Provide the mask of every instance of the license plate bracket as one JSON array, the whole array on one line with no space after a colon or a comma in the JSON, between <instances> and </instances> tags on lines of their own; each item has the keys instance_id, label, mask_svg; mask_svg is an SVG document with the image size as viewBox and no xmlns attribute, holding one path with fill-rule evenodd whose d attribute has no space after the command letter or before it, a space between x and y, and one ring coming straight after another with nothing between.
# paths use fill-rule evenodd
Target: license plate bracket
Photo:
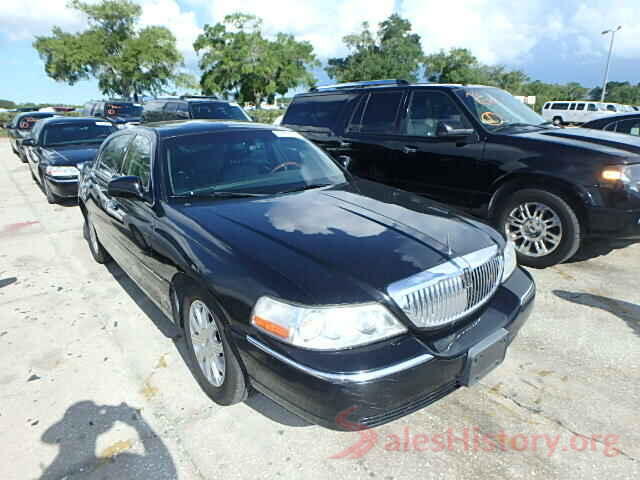
<instances>
[{"instance_id":1,"label":"license plate bracket","mask_svg":"<svg viewBox=\"0 0 640 480\"><path fill-rule=\"evenodd\" d=\"M466 386L472 386L503 362L506 354L509 333L506 329L501 328L469 349L466 361L461 383Z\"/></svg>"}]
</instances>

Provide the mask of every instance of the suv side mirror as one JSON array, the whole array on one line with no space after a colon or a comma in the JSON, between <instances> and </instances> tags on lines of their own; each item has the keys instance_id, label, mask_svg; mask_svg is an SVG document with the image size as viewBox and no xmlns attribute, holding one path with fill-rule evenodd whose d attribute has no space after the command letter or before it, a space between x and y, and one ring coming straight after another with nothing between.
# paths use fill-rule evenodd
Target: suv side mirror
<instances>
[{"instance_id":1,"label":"suv side mirror","mask_svg":"<svg viewBox=\"0 0 640 480\"><path fill-rule=\"evenodd\" d=\"M446 122L439 121L437 125L436 132L436 137L460 138L469 136L474 134L475 130L471 128L454 128Z\"/></svg>"},{"instance_id":2,"label":"suv side mirror","mask_svg":"<svg viewBox=\"0 0 640 480\"><path fill-rule=\"evenodd\" d=\"M35 140L32 138L26 138L21 141L22 146L32 146L30 147L36 146Z\"/></svg>"},{"instance_id":3,"label":"suv side mirror","mask_svg":"<svg viewBox=\"0 0 640 480\"><path fill-rule=\"evenodd\" d=\"M120 198L137 199L141 200L144 199L144 195L140 178L136 176L124 176L113 179L109 182L107 188L107 194L112 197Z\"/></svg>"},{"instance_id":4,"label":"suv side mirror","mask_svg":"<svg viewBox=\"0 0 640 480\"><path fill-rule=\"evenodd\" d=\"M352 162L352 158L350 156L346 155L341 155L337 157L338 164L339 163L346 169L348 169L351 162Z\"/></svg>"}]
</instances>

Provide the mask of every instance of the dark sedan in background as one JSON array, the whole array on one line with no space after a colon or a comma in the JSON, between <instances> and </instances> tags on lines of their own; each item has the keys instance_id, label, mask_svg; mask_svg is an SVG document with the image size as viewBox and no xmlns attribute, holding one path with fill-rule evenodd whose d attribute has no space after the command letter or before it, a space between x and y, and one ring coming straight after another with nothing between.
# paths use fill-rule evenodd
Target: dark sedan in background
<instances>
[{"instance_id":1,"label":"dark sedan in background","mask_svg":"<svg viewBox=\"0 0 640 480\"><path fill-rule=\"evenodd\" d=\"M582 125L585 128L610 131L638 136L640 136L640 113L631 113L628 114L609 116L588 122Z\"/></svg>"},{"instance_id":2,"label":"dark sedan in background","mask_svg":"<svg viewBox=\"0 0 640 480\"><path fill-rule=\"evenodd\" d=\"M236 122L189 121L130 128L113 134L103 144L94 162L81 170L79 204L85 219L85 234L94 259L101 264L113 258L170 319L184 328L190 367L203 390L217 403L227 405L244 400L251 386L306 419L336 430L378 426L424 407L461 386L472 385L504 360L507 348L532 310L535 287L529 274L517 267L514 245L486 224L457 215L429 199L353 177L321 150L295 132L271 126Z\"/></svg>"},{"instance_id":3,"label":"dark sedan in background","mask_svg":"<svg viewBox=\"0 0 640 480\"><path fill-rule=\"evenodd\" d=\"M53 117L36 122L29 138L25 139L22 143L34 180L41 185L49 203L55 203L64 198L72 198L77 197L78 187L78 168L85 162L93 160L99 147L103 140L116 130L112 123L91 118Z\"/></svg>"},{"instance_id":4,"label":"dark sedan in background","mask_svg":"<svg viewBox=\"0 0 640 480\"><path fill-rule=\"evenodd\" d=\"M27 112L19 113L13 118L11 122L3 127L7 130L12 150L25 164L27 160L22 147L22 141L26 138L30 137L32 128L38 120L51 117L56 115L56 113L48 112L39 112Z\"/></svg>"}]
</instances>

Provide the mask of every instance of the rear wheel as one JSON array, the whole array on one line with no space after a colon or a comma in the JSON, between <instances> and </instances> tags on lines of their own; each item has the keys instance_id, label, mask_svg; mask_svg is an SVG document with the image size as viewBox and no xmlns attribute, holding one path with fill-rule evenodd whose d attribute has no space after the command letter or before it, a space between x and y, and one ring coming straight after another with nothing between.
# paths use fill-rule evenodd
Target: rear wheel
<instances>
[{"instance_id":1,"label":"rear wheel","mask_svg":"<svg viewBox=\"0 0 640 480\"><path fill-rule=\"evenodd\" d=\"M216 311L207 299L208 296L197 290L184 297L181 310L183 317L185 336L191 370L203 390L212 400L221 405L230 405L243 401L247 395L247 388L244 373L225 333L224 325Z\"/></svg>"},{"instance_id":2,"label":"rear wheel","mask_svg":"<svg viewBox=\"0 0 640 480\"><path fill-rule=\"evenodd\" d=\"M555 116L552 121L553 125L560 126L562 126L564 122L563 121L562 117L558 116Z\"/></svg>"},{"instance_id":3,"label":"rear wheel","mask_svg":"<svg viewBox=\"0 0 640 480\"><path fill-rule=\"evenodd\" d=\"M544 190L534 189L519 190L501 203L496 216L497 227L503 231L514 242L519 263L525 265L538 268L543 268L563 262L574 256L580 246L580 223L576 214L570 203L560 196Z\"/></svg>"}]
</instances>

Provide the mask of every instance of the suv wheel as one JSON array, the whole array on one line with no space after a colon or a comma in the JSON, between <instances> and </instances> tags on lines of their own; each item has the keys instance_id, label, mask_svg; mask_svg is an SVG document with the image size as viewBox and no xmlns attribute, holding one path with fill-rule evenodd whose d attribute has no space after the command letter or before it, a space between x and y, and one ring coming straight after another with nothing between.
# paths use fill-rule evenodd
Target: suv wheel
<instances>
[{"instance_id":1,"label":"suv wheel","mask_svg":"<svg viewBox=\"0 0 640 480\"><path fill-rule=\"evenodd\" d=\"M98 239L97 233L88 213L85 216L85 220L83 228L83 234L89 245L92 256L97 263L104 264L109 262L111 258Z\"/></svg>"},{"instance_id":2,"label":"suv wheel","mask_svg":"<svg viewBox=\"0 0 640 480\"><path fill-rule=\"evenodd\" d=\"M56 195L53 192L48 184L48 183L46 179L42 174L41 179L42 187L46 196L47 202L50 204L55 204L59 202L60 198Z\"/></svg>"},{"instance_id":3,"label":"suv wheel","mask_svg":"<svg viewBox=\"0 0 640 480\"><path fill-rule=\"evenodd\" d=\"M189 361L192 372L203 390L212 400L221 405L230 405L243 401L247 395L247 388L244 374L237 358L226 336L223 323L205 298L207 296L197 291L184 297L182 311Z\"/></svg>"},{"instance_id":4,"label":"suv wheel","mask_svg":"<svg viewBox=\"0 0 640 480\"><path fill-rule=\"evenodd\" d=\"M568 202L561 197L548 191L533 189L524 189L515 193L501 203L496 216L497 226L514 242L518 258L520 264L537 268L542 268L561 263L572 257L580 247L580 224L575 212Z\"/></svg>"},{"instance_id":5,"label":"suv wheel","mask_svg":"<svg viewBox=\"0 0 640 480\"><path fill-rule=\"evenodd\" d=\"M552 121L553 125L558 126L562 126L564 122L563 121L562 117L558 116L555 116Z\"/></svg>"}]
</instances>

